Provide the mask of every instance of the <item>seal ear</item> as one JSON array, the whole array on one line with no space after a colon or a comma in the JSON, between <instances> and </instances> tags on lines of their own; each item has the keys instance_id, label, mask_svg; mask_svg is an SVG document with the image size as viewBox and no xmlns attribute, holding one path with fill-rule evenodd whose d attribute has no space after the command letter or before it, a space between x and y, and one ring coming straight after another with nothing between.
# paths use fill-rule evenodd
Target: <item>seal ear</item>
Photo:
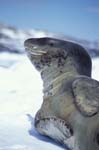
<instances>
[{"instance_id":1,"label":"seal ear","mask_svg":"<svg viewBox=\"0 0 99 150\"><path fill-rule=\"evenodd\" d=\"M99 111L99 82L95 80L88 77L81 77L77 79L73 82L73 84L72 85L74 97L74 102L78 110L84 115L88 117L90 117L98 113Z\"/></svg>"}]
</instances>

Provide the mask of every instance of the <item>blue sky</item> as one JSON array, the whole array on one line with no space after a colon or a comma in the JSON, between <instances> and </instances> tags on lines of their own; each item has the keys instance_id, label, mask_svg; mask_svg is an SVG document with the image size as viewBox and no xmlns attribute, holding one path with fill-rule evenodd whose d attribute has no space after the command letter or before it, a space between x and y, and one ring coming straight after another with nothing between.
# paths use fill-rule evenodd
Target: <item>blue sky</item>
<instances>
[{"instance_id":1,"label":"blue sky","mask_svg":"<svg viewBox=\"0 0 99 150\"><path fill-rule=\"evenodd\" d=\"M8 25L13 25L17 27L26 29L30 28L44 30L51 32L63 33L63 34L84 39L94 40L99 39L99 0L0 0L0 22L10 24Z\"/></svg>"}]
</instances>

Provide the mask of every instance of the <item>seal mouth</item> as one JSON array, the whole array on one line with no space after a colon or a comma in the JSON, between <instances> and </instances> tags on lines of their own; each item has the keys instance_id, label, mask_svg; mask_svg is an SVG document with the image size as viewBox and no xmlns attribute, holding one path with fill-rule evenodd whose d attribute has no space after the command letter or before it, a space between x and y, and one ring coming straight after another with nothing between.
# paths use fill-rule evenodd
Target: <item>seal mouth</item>
<instances>
[{"instance_id":1,"label":"seal mouth","mask_svg":"<svg viewBox=\"0 0 99 150\"><path fill-rule=\"evenodd\" d=\"M33 55L42 55L48 53L46 52L44 47L40 46L37 44L36 43L33 39L29 39L24 42L25 50L29 53Z\"/></svg>"},{"instance_id":2,"label":"seal mouth","mask_svg":"<svg viewBox=\"0 0 99 150\"><path fill-rule=\"evenodd\" d=\"M42 55L48 53L44 51L43 50L36 46L31 46L33 47L25 47L26 51L31 54L34 55Z\"/></svg>"}]
</instances>

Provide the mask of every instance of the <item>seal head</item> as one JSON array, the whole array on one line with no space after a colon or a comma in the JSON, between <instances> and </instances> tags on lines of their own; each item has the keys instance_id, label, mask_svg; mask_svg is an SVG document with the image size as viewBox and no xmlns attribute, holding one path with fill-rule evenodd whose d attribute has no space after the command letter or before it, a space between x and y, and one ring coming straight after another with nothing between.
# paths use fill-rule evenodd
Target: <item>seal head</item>
<instances>
[{"instance_id":1,"label":"seal head","mask_svg":"<svg viewBox=\"0 0 99 150\"><path fill-rule=\"evenodd\" d=\"M35 38L27 39L24 44L25 48L30 59L36 68L37 70L42 71L43 68L48 65L49 67L51 63L51 62L57 60L58 57L58 64L65 63L65 61L68 56L75 61L75 67L77 67L78 72L82 75L91 76L91 70L92 66L91 59L89 55L83 47L75 43L52 38L45 37L43 38ZM64 63L63 61L64 58Z\"/></svg>"}]
</instances>

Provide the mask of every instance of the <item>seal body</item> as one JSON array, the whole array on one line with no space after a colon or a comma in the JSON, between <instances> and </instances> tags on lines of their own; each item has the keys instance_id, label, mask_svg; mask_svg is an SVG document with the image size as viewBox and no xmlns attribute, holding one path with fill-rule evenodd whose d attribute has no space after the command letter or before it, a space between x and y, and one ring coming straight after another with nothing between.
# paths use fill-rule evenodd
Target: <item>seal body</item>
<instances>
[{"instance_id":1,"label":"seal body","mask_svg":"<svg viewBox=\"0 0 99 150\"><path fill-rule=\"evenodd\" d=\"M41 74L44 89L43 90L44 95L43 96L43 101L42 105L40 109L37 113L35 117L35 127L39 133L48 136L64 145L69 149L76 150L99 150L99 82L91 78L91 59L90 57L84 48L75 43L60 40L51 38L35 38L26 40L24 44L28 55L31 61L36 68Z\"/></svg>"}]
</instances>

